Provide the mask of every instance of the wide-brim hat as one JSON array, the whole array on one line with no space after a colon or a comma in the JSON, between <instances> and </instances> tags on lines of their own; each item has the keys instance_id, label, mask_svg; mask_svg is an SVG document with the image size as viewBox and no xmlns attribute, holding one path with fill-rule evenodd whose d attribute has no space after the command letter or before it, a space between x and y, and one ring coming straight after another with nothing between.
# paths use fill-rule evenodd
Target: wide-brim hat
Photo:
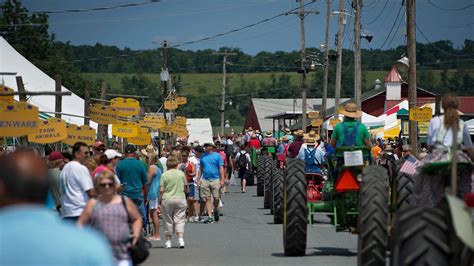
<instances>
[{"instance_id":1,"label":"wide-brim hat","mask_svg":"<svg viewBox=\"0 0 474 266\"><path fill-rule=\"evenodd\" d=\"M204 146L205 147L211 146L215 148L217 148L217 147L214 143L210 142L209 143L205 143Z\"/></svg>"},{"instance_id":2,"label":"wide-brim hat","mask_svg":"<svg viewBox=\"0 0 474 266\"><path fill-rule=\"evenodd\" d=\"M290 133L292 131L288 128L285 128L284 131Z\"/></svg>"},{"instance_id":3,"label":"wide-brim hat","mask_svg":"<svg viewBox=\"0 0 474 266\"><path fill-rule=\"evenodd\" d=\"M152 155L157 154L157 152L155 148L154 149L153 145L147 145L146 149L141 149L141 153L146 156L148 156Z\"/></svg>"},{"instance_id":4,"label":"wide-brim hat","mask_svg":"<svg viewBox=\"0 0 474 266\"><path fill-rule=\"evenodd\" d=\"M354 103L347 103L344 108L341 112L341 114L347 117L354 118L358 118L362 116L362 111L358 110L357 105Z\"/></svg>"},{"instance_id":5,"label":"wide-brim hat","mask_svg":"<svg viewBox=\"0 0 474 266\"><path fill-rule=\"evenodd\" d=\"M270 131L266 131L265 134L266 137L271 137L272 136L272 132Z\"/></svg>"},{"instance_id":6,"label":"wide-brim hat","mask_svg":"<svg viewBox=\"0 0 474 266\"><path fill-rule=\"evenodd\" d=\"M308 137L305 139L305 143L310 146L316 145L316 139L312 137Z\"/></svg>"}]
</instances>

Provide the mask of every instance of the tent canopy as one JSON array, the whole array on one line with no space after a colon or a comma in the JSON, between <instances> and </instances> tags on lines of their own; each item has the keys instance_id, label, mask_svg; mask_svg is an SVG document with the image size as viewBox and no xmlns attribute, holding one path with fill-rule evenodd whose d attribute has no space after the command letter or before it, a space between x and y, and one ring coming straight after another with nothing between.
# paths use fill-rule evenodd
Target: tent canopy
<instances>
[{"instance_id":1,"label":"tent canopy","mask_svg":"<svg viewBox=\"0 0 474 266\"><path fill-rule=\"evenodd\" d=\"M209 118L187 118L187 129L189 133L188 141L190 142L199 141L200 145L204 144L205 143L212 143L213 141L213 134L212 129L211 122Z\"/></svg>"},{"instance_id":2,"label":"tent canopy","mask_svg":"<svg viewBox=\"0 0 474 266\"><path fill-rule=\"evenodd\" d=\"M55 91L55 80L50 77L34 65L14 49L4 38L0 36L0 72L18 73L16 75L22 77L24 85L26 91ZM64 113L82 116L84 113L84 100L77 95L73 93L71 96L63 96L62 101L62 112ZM55 112L55 96L30 96L28 102L38 107L40 112ZM15 76L9 75L0 76L2 84L17 91L18 90ZM61 116L67 123L71 123L79 125L83 125L84 119L82 118L67 116ZM90 122L91 127L97 128L97 124L93 122ZM69 90L62 85L62 92L68 92ZM15 100L18 100L18 96L15 96Z\"/></svg>"}]
</instances>

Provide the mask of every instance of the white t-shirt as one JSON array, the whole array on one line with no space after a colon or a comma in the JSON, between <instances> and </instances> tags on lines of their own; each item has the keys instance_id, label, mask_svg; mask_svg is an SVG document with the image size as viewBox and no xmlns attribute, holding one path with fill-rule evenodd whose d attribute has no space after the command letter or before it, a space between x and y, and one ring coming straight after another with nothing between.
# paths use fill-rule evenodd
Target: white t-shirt
<instances>
[{"instance_id":1,"label":"white t-shirt","mask_svg":"<svg viewBox=\"0 0 474 266\"><path fill-rule=\"evenodd\" d=\"M247 160L246 169L249 170L250 170L249 167L249 163L250 165L251 159L249 153L248 153L244 150L241 151L239 151L236 155L235 161L236 161L238 165L238 162L239 158L241 155L245 155Z\"/></svg>"},{"instance_id":2,"label":"white t-shirt","mask_svg":"<svg viewBox=\"0 0 474 266\"><path fill-rule=\"evenodd\" d=\"M86 192L94 188L91 176L88 169L83 165L76 161L71 161L65 165L61 173L61 177L60 182L62 195L61 198L61 211L63 217L73 217L81 215L89 198Z\"/></svg>"},{"instance_id":3,"label":"white t-shirt","mask_svg":"<svg viewBox=\"0 0 474 266\"><path fill-rule=\"evenodd\" d=\"M200 168L200 159L195 156L191 156L188 158L188 162L189 161L195 165L196 174L193 178L194 182L198 181L197 180L197 175L198 171Z\"/></svg>"},{"instance_id":4,"label":"white t-shirt","mask_svg":"<svg viewBox=\"0 0 474 266\"><path fill-rule=\"evenodd\" d=\"M165 157L161 157L159 160L163 168L163 174L166 170L167 172L167 167L166 162L167 164L167 158Z\"/></svg>"}]
</instances>

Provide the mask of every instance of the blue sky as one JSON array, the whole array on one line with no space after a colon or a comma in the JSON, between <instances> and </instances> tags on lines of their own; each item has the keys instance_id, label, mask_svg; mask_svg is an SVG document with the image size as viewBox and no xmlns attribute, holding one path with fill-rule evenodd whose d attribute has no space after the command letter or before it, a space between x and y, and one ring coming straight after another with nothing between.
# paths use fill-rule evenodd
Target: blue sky
<instances>
[{"instance_id":1,"label":"blue sky","mask_svg":"<svg viewBox=\"0 0 474 266\"><path fill-rule=\"evenodd\" d=\"M163 39L169 40L172 45L201 38L241 27L299 6L295 0L164 0L160 2L136 7L92 12L50 14L50 29L59 41L69 41L73 44L92 44L99 43L135 49L148 49L157 48ZM181 47L181 48L194 50L211 48L215 49L224 46L237 47L250 54L254 54L260 51L299 50L299 18L295 15L288 15L240 32L215 39ZM460 47L465 39L474 39L474 20L472 16L474 7L454 12L441 10L433 6L426 0L417 0L417 24L430 41L448 39ZM404 11L393 28L392 35L385 41L398 13L400 8L401 0L365 0L362 14L363 30L374 38L370 44L364 39L361 47L378 49L385 42L384 48L397 46L405 43ZM23 0L23 4L31 11L75 9L100 7L142 2L146 0ZM306 8L311 10L320 9L320 15L309 15L306 20L306 47L315 47L324 42L326 1L320 0ZM472 4L472 0L431 0L432 3L445 8L452 9ZM344 47L350 48L353 40L352 18L348 17L345 29ZM337 29L336 17L332 17L330 46L334 47L334 35ZM417 33L418 42L426 42L422 35ZM338 0L333 0L333 10L338 8ZM346 0L346 9L351 11L350 0ZM374 21L385 5L385 9L378 19Z\"/></svg>"}]
</instances>

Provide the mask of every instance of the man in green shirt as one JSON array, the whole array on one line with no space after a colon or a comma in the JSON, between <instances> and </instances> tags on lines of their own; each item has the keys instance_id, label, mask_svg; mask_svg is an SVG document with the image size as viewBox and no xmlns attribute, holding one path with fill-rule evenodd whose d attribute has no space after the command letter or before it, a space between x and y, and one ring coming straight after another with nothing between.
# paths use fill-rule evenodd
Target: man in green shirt
<instances>
[{"instance_id":1,"label":"man in green shirt","mask_svg":"<svg viewBox=\"0 0 474 266\"><path fill-rule=\"evenodd\" d=\"M370 135L365 125L357 120L359 118L362 116L362 112L358 109L356 103L347 103L344 108L341 112L344 116L344 121L336 125L333 132L330 143L332 147L347 146L370 146Z\"/></svg>"}]
</instances>

